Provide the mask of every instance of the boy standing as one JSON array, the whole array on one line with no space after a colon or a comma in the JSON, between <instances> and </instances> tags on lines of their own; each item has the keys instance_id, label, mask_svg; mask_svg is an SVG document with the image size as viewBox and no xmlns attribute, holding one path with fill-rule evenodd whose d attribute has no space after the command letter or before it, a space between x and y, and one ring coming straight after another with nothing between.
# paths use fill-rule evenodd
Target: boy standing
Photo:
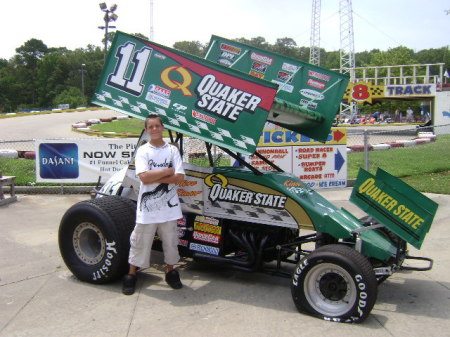
<instances>
[{"instance_id":1,"label":"boy standing","mask_svg":"<svg viewBox=\"0 0 450 337\"><path fill-rule=\"evenodd\" d=\"M162 137L164 128L161 118L157 115L149 115L145 121L145 130L150 137L150 142L140 146L137 150L135 158L136 174L141 181L137 205L136 224L130 238L129 273L124 277L122 290L125 295L134 294L136 282L136 273L138 269L144 269L150 267L150 257L153 240L156 230L162 241L164 254L164 261L167 266L165 280L172 288L177 289L182 287L178 271L174 269L174 265L179 262L177 220L182 218L181 209L178 198L176 185L184 181L184 172L180 155L178 150L175 146L165 143Z\"/></svg>"}]
</instances>

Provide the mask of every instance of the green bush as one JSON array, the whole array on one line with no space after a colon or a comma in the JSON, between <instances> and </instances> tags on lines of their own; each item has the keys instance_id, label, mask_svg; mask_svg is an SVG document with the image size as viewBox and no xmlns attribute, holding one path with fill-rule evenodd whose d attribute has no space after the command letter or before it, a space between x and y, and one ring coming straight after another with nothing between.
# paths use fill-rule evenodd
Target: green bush
<instances>
[{"instance_id":1,"label":"green bush","mask_svg":"<svg viewBox=\"0 0 450 337\"><path fill-rule=\"evenodd\" d=\"M54 106L56 107L61 104L69 104L70 108L74 108L87 105L87 101L82 92L79 88L74 87L70 87L70 88L65 90L56 96L53 102Z\"/></svg>"}]
</instances>

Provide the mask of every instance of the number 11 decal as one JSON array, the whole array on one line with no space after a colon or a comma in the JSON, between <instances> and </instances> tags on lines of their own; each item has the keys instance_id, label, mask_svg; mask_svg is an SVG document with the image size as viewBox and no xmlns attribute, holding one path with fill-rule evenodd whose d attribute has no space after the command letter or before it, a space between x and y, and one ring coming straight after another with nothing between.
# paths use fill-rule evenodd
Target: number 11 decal
<instances>
[{"instance_id":1,"label":"number 11 decal","mask_svg":"<svg viewBox=\"0 0 450 337\"><path fill-rule=\"evenodd\" d=\"M152 49L145 47L134 53L135 44L129 42L117 49L116 56L118 58L118 62L113 73L109 75L106 84L129 93L136 96L140 96L144 88L142 82L152 51ZM131 62L134 65L129 79L125 77Z\"/></svg>"}]
</instances>

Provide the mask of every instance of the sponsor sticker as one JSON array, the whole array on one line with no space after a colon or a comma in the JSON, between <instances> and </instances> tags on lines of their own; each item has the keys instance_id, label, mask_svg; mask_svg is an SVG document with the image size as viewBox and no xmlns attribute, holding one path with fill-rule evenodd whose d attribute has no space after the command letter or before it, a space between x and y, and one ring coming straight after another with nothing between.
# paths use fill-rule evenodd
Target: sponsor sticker
<instances>
[{"instance_id":1,"label":"sponsor sticker","mask_svg":"<svg viewBox=\"0 0 450 337\"><path fill-rule=\"evenodd\" d=\"M300 105L305 106L308 108L315 109L317 108L318 104L318 103L311 101L309 101L305 99L300 99Z\"/></svg>"},{"instance_id":2,"label":"sponsor sticker","mask_svg":"<svg viewBox=\"0 0 450 337\"><path fill-rule=\"evenodd\" d=\"M150 92L160 96L163 97L169 98L171 93L171 91L167 89L154 84L151 84L148 88L148 92Z\"/></svg>"},{"instance_id":3,"label":"sponsor sticker","mask_svg":"<svg viewBox=\"0 0 450 337\"><path fill-rule=\"evenodd\" d=\"M201 120L210 124L215 125L217 121L217 119L210 116L202 113L198 111L194 110L192 110L192 117L196 118L197 119Z\"/></svg>"},{"instance_id":4,"label":"sponsor sticker","mask_svg":"<svg viewBox=\"0 0 450 337\"><path fill-rule=\"evenodd\" d=\"M220 236L209 233L200 232L198 231L194 231L193 234L193 239L200 241L202 241L215 244L219 244L220 240Z\"/></svg>"},{"instance_id":5,"label":"sponsor sticker","mask_svg":"<svg viewBox=\"0 0 450 337\"><path fill-rule=\"evenodd\" d=\"M223 51L227 51L234 54L239 54L241 53L241 49L239 48L228 44L222 43L220 47L221 50Z\"/></svg>"},{"instance_id":6,"label":"sponsor sticker","mask_svg":"<svg viewBox=\"0 0 450 337\"><path fill-rule=\"evenodd\" d=\"M256 61L264 63L268 65L270 65L273 63L274 59L270 57L261 54L255 53L257 52L252 52L251 56L249 57L254 61Z\"/></svg>"},{"instance_id":7,"label":"sponsor sticker","mask_svg":"<svg viewBox=\"0 0 450 337\"><path fill-rule=\"evenodd\" d=\"M221 234L221 230L222 228L220 226L203 223L195 221L194 224L194 230L196 231L200 231L213 234L219 235Z\"/></svg>"},{"instance_id":8,"label":"sponsor sticker","mask_svg":"<svg viewBox=\"0 0 450 337\"><path fill-rule=\"evenodd\" d=\"M204 253L215 255L219 255L219 248L210 246L208 246L196 243L190 243L189 248L192 250Z\"/></svg>"},{"instance_id":9,"label":"sponsor sticker","mask_svg":"<svg viewBox=\"0 0 450 337\"><path fill-rule=\"evenodd\" d=\"M289 72L294 73L298 70L298 66L294 65L284 62L282 66L282 70Z\"/></svg>"},{"instance_id":10,"label":"sponsor sticker","mask_svg":"<svg viewBox=\"0 0 450 337\"><path fill-rule=\"evenodd\" d=\"M260 62L253 62L251 69L253 71L255 71L263 74L267 71L267 67L269 67L265 64Z\"/></svg>"},{"instance_id":11,"label":"sponsor sticker","mask_svg":"<svg viewBox=\"0 0 450 337\"><path fill-rule=\"evenodd\" d=\"M308 98L315 100L322 100L326 97L323 94L315 90L309 89L301 89L300 92L300 94Z\"/></svg>"},{"instance_id":12,"label":"sponsor sticker","mask_svg":"<svg viewBox=\"0 0 450 337\"><path fill-rule=\"evenodd\" d=\"M284 83L292 83L292 78L294 77L291 77L292 73L287 72L283 71L279 71L277 75L277 79L283 82Z\"/></svg>"},{"instance_id":13,"label":"sponsor sticker","mask_svg":"<svg viewBox=\"0 0 450 337\"><path fill-rule=\"evenodd\" d=\"M326 84L317 80L312 79L308 79L307 84L307 85L323 90L325 88Z\"/></svg>"},{"instance_id":14,"label":"sponsor sticker","mask_svg":"<svg viewBox=\"0 0 450 337\"><path fill-rule=\"evenodd\" d=\"M313 77L327 82L332 78L329 76L324 74L311 70L310 69L308 73L310 77Z\"/></svg>"}]
</instances>

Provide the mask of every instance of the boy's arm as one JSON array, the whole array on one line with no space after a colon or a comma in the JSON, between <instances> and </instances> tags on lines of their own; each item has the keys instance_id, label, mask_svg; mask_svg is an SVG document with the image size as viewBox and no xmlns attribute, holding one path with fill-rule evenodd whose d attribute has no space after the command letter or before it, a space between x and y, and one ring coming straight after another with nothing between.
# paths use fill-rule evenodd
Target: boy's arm
<instances>
[{"instance_id":1,"label":"boy's arm","mask_svg":"<svg viewBox=\"0 0 450 337\"><path fill-rule=\"evenodd\" d=\"M158 169L146 171L138 174L138 176L144 185L145 184L157 183L161 183L163 182L159 179L168 178L174 176L175 170L172 167L168 168Z\"/></svg>"},{"instance_id":2,"label":"boy's arm","mask_svg":"<svg viewBox=\"0 0 450 337\"><path fill-rule=\"evenodd\" d=\"M158 183L175 184L180 184L184 179L184 174L178 173L179 174L174 174L170 176L167 176L157 180L158 181L154 181Z\"/></svg>"}]
</instances>

